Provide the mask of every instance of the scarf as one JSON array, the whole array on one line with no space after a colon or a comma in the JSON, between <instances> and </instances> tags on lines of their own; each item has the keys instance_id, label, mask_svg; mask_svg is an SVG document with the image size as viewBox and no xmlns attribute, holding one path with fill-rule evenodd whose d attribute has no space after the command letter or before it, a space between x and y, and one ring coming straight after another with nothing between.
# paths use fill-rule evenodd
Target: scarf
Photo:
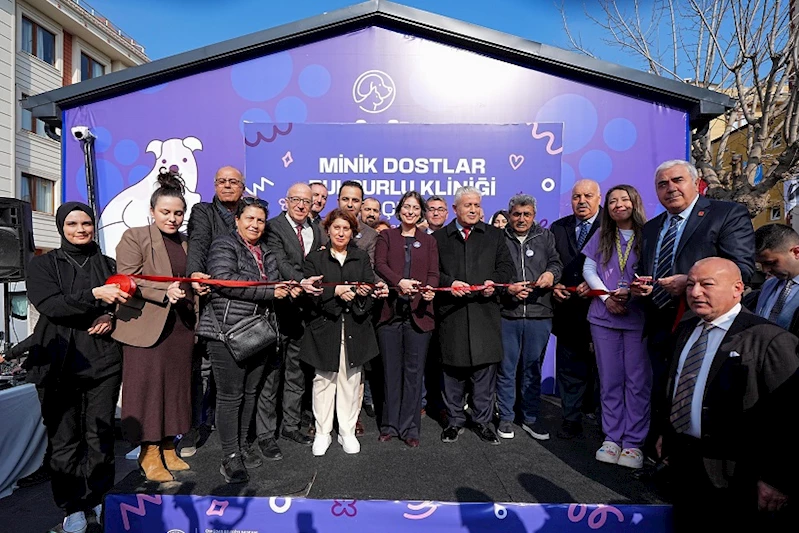
<instances>
[{"instance_id":1,"label":"scarf","mask_svg":"<svg viewBox=\"0 0 799 533\"><path fill-rule=\"evenodd\" d=\"M76 271L76 275L89 274L92 288L104 285L107 279L115 272L101 252L99 245L95 241L82 245L77 245L69 242L65 236L64 227L67 216L74 211L81 211L87 214L95 225L96 224L94 215L90 207L80 202L66 202L59 207L56 214L56 221L57 229L61 237L61 243L60 252L73 260L68 262ZM83 264L87 262L82 269L77 266Z\"/></svg>"}]
</instances>

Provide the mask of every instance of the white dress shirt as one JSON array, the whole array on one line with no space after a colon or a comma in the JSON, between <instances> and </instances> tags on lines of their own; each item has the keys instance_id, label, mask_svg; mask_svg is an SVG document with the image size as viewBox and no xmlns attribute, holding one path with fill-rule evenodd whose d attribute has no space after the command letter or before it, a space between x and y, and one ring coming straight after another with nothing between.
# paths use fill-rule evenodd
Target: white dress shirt
<instances>
[{"instance_id":1,"label":"white dress shirt","mask_svg":"<svg viewBox=\"0 0 799 533\"><path fill-rule=\"evenodd\" d=\"M670 226L672 217L679 216L680 220L678 221L673 249L672 264L678 248L686 223L692 212L699 198L698 194L689 206L681 212L677 214L667 214L664 224L659 233L654 261L654 275L657 270L660 258L660 247Z\"/></svg>"},{"instance_id":2,"label":"white dress shirt","mask_svg":"<svg viewBox=\"0 0 799 533\"><path fill-rule=\"evenodd\" d=\"M311 251L313 244L313 230L307 218L302 225L301 233L303 238L304 252L305 257ZM290 217L288 213L284 213L291 226L296 237L298 224Z\"/></svg>"},{"instance_id":3,"label":"white dress shirt","mask_svg":"<svg viewBox=\"0 0 799 533\"><path fill-rule=\"evenodd\" d=\"M709 372L716 353L724 337L741 310L741 304L739 303L726 313L709 323L715 327L708 332L708 341L704 358L698 373L691 404L691 424L685 434L701 439L701 423L702 405ZM678 367L674 381L675 385L672 394L672 401L677 388L684 363L691 349L700 336L706 322L700 321L688 339L680 355Z\"/></svg>"},{"instance_id":4,"label":"white dress shirt","mask_svg":"<svg viewBox=\"0 0 799 533\"><path fill-rule=\"evenodd\" d=\"M585 220L589 223L588 227L589 232L599 214L599 209L593 216ZM575 229L575 235L577 240L579 241L580 229L582 222L584 222L577 218Z\"/></svg>"}]
</instances>

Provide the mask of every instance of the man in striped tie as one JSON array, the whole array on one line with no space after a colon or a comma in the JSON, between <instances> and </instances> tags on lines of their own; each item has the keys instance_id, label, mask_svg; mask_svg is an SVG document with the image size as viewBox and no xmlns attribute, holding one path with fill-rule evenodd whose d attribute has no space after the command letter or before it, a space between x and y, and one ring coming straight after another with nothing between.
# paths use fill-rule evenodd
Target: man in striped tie
<instances>
[{"instance_id":1,"label":"man in striped tie","mask_svg":"<svg viewBox=\"0 0 799 533\"><path fill-rule=\"evenodd\" d=\"M673 160L661 163L655 172L655 187L658 198L665 211L647 222L643 230L641 257L636 270L639 275L654 278L654 284L635 282L631 284L632 295L645 299L646 307L645 335L653 372L652 403L652 422L645 453L651 456L658 423L667 408L663 403L666 372L672 355L663 349L670 340L681 309L684 309L684 296L688 270L700 259L717 256L731 260L740 268L744 283L748 282L754 270L754 231L747 209L739 204L714 200L699 195L697 169L687 161Z\"/></svg>"},{"instance_id":2,"label":"man in striped tie","mask_svg":"<svg viewBox=\"0 0 799 533\"><path fill-rule=\"evenodd\" d=\"M799 331L799 235L789 226L782 224L770 224L761 227L755 232L756 248L756 259L764 273L771 276L764 284L758 296L755 313L790 331L796 335Z\"/></svg>"},{"instance_id":3,"label":"man in striped tie","mask_svg":"<svg viewBox=\"0 0 799 533\"><path fill-rule=\"evenodd\" d=\"M744 288L740 270L732 261L716 257L699 260L688 272L686 293L688 305L696 316L681 323L675 334L666 397L669 408L663 421L664 433L657 441L657 450L673 473L674 531L701 531L711 528L745 531L766 531L774 519L771 515L763 525L764 514L757 511L777 512L787 501L787 495L796 487L796 453L778 453L786 443L789 427L796 413L798 354L799 339L763 318L742 309L740 301Z\"/></svg>"}]
</instances>

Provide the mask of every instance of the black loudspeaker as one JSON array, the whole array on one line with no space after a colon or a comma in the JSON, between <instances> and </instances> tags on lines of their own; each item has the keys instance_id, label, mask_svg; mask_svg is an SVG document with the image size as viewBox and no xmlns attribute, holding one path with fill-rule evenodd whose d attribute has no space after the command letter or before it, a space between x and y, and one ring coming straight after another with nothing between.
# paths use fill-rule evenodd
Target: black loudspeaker
<instances>
[{"instance_id":1,"label":"black loudspeaker","mask_svg":"<svg viewBox=\"0 0 799 533\"><path fill-rule=\"evenodd\" d=\"M0 283L24 281L27 264L33 256L35 248L32 225L32 213L30 203L12 198L0 198Z\"/></svg>"}]
</instances>

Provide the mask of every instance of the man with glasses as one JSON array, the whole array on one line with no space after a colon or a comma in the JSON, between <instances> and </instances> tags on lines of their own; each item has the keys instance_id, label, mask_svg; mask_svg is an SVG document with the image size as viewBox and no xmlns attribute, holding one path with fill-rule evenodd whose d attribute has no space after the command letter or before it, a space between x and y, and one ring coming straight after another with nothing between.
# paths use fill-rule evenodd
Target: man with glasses
<instances>
[{"instance_id":1,"label":"man with glasses","mask_svg":"<svg viewBox=\"0 0 799 533\"><path fill-rule=\"evenodd\" d=\"M448 216L448 209L445 200L439 196L430 196L427 201L426 221L427 223L427 233L430 234L442 228L446 223Z\"/></svg>"},{"instance_id":2,"label":"man with glasses","mask_svg":"<svg viewBox=\"0 0 799 533\"><path fill-rule=\"evenodd\" d=\"M235 229L235 210L244 190L244 181L241 172L232 166L225 166L218 170L214 178L215 194L211 202L196 203L192 208L187 228L188 234L187 275L196 279L206 279L210 277L206 272L206 261L211 244L216 237L229 233ZM213 412L215 401L215 388L209 360L203 357L205 350L205 344L197 344L193 361L192 378L192 408L193 418L192 429L181 440L178 449L182 457L188 457L196 454L196 444L199 437L199 428L204 423L209 426L213 425ZM193 283L195 294L205 297L210 291L210 286ZM202 297L201 306L205 303Z\"/></svg>"},{"instance_id":3,"label":"man with glasses","mask_svg":"<svg viewBox=\"0 0 799 533\"><path fill-rule=\"evenodd\" d=\"M319 225L322 220L321 213L325 208L328 196L328 190L325 184L319 182L315 182L310 185L312 193L312 197L311 214L310 219L312 223Z\"/></svg>"},{"instance_id":4,"label":"man with glasses","mask_svg":"<svg viewBox=\"0 0 799 533\"><path fill-rule=\"evenodd\" d=\"M323 243L321 228L310 221L313 196L311 187L304 183L295 183L288 190L286 197L287 212L279 214L268 221L266 230L268 247L277 261L281 280L293 280L299 282L303 281L304 261L308 253L320 249ZM284 354L284 384L282 401L283 419L281 435L285 438L306 446L313 442L300 428L302 413L302 401L305 388L306 375L301 366L299 355L304 329L304 322L299 300L281 302L280 331L283 337L281 343ZM266 459L278 460L283 456L275 441L276 425L274 399L263 393L259 397L256 415L256 426L259 448Z\"/></svg>"}]
</instances>

